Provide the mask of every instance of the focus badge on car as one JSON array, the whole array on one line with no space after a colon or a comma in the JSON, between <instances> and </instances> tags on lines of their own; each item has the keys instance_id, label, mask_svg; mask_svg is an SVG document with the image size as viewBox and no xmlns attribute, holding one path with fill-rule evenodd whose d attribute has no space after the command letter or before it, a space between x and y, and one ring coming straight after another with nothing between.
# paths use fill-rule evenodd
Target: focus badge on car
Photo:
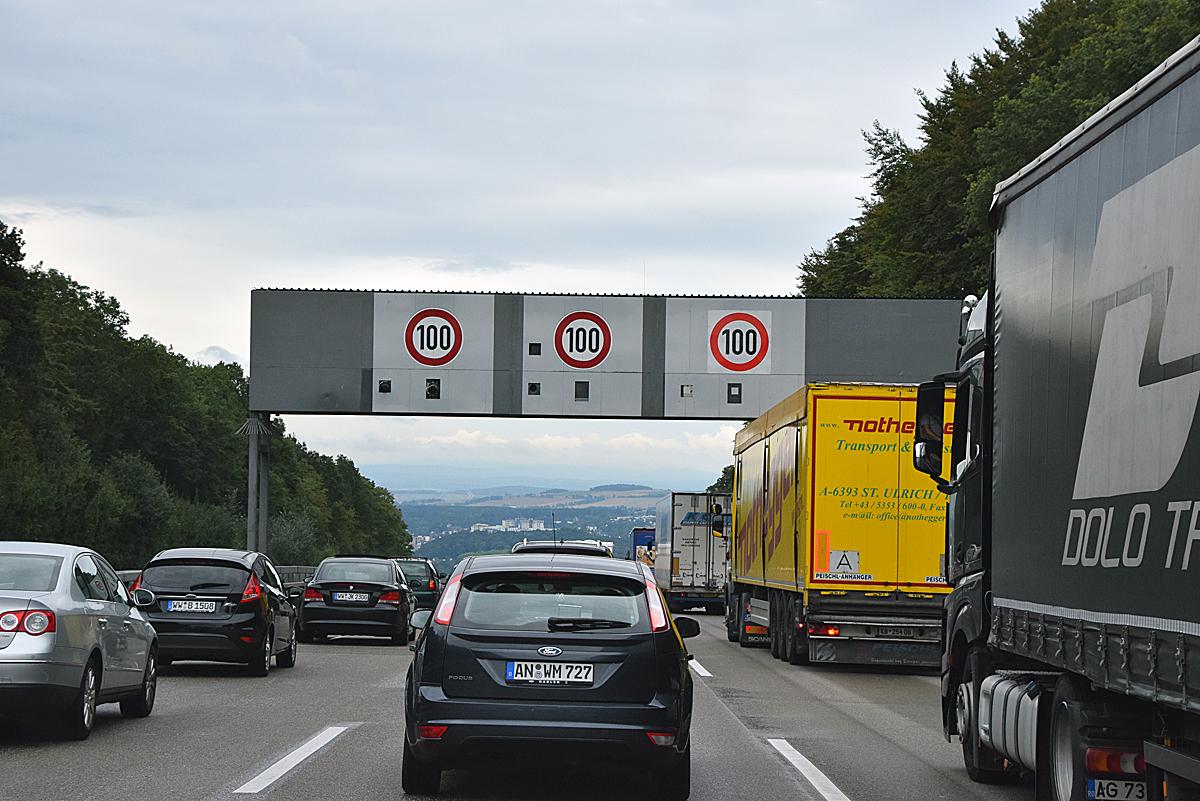
<instances>
[{"instance_id":1,"label":"focus badge on car","mask_svg":"<svg viewBox=\"0 0 1200 801\"><path fill-rule=\"evenodd\" d=\"M547 657L552 657L561 655L562 651L560 648L552 646L545 646L538 649L538 654Z\"/></svg>"}]
</instances>

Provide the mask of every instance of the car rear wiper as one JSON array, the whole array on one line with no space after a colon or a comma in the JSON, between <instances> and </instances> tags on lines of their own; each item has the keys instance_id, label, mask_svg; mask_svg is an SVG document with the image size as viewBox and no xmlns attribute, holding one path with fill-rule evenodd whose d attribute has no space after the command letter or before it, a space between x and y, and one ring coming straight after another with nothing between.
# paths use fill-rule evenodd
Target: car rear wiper
<instances>
[{"instance_id":1,"label":"car rear wiper","mask_svg":"<svg viewBox=\"0 0 1200 801\"><path fill-rule=\"evenodd\" d=\"M553 631L560 630L576 630L606 628L624 628L632 626L629 622L607 619L551 617L547 620L549 630Z\"/></svg>"}]
</instances>

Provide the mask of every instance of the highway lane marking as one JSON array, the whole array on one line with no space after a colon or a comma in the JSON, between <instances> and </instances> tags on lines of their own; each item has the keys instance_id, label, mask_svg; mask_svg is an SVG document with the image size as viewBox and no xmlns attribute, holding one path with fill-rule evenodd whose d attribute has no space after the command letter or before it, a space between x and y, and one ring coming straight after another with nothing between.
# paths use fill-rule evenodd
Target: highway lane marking
<instances>
[{"instance_id":1,"label":"highway lane marking","mask_svg":"<svg viewBox=\"0 0 1200 801\"><path fill-rule=\"evenodd\" d=\"M255 794L265 789L292 770L305 760L350 728L349 726L329 726L319 732L306 742L270 766L252 779L233 791L236 794Z\"/></svg>"},{"instance_id":2,"label":"highway lane marking","mask_svg":"<svg viewBox=\"0 0 1200 801\"><path fill-rule=\"evenodd\" d=\"M702 677L712 677L713 674L705 668L697 661L694 658L689 661L689 665L696 674Z\"/></svg>"},{"instance_id":3,"label":"highway lane marking","mask_svg":"<svg viewBox=\"0 0 1200 801\"><path fill-rule=\"evenodd\" d=\"M818 768L784 739L770 738L766 741L781 754L817 791L827 801L849 801L847 796Z\"/></svg>"}]
</instances>

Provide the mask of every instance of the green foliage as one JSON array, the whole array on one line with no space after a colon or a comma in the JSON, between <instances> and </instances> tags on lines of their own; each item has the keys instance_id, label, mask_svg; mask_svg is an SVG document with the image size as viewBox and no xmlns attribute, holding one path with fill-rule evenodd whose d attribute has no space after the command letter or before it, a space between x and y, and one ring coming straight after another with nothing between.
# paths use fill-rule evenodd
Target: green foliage
<instances>
[{"instance_id":1,"label":"green foliage","mask_svg":"<svg viewBox=\"0 0 1200 801\"><path fill-rule=\"evenodd\" d=\"M21 232L0 223L0 538L69 542L96 548L121 568L138 567L161 548L185 546L240 547L245 542L246 440L235 433L247 415L248 383L239 364L197 365L148 337L130 338L126 333L128 317L114 298L79 284L59 271L26 264ZM349 459L315 454L291 436L272 436L271 552L284 561L313 564L338 550L409 554L412 538L390 494L361 475Z\"/></svg>"},{"instance_id":2,"label":"green foliage","mask_svg":"<svg viewBox=\"0 0 1200 801\"><path fill-rule=\"evenodd\" d=\"M993 47L972 58L966 71L952 64L943 86L934 97L921 96L920 147L912 147L877 122L864 135L873 178L871 195L864 199L860 216L819 250L810 251L799 266L799 289L808 297L898 296L958 298L984 289L993 239L986 216L995 184L1024 166L1200 32L1200 4L1192 0L1046 0L1019 23L1016 37L999 32Z\"/></svg>"},{"instance_id":3,"label":"green foliage","mask_svg":"<svg viewBox=\"0 0 1200 801\"><path fill-rule=\"evenodd\" d=\"M734 465L727 465L722 470L720 477L705 490L710 493L732 494L733 490Z\"/></svg>"}]
</instances>

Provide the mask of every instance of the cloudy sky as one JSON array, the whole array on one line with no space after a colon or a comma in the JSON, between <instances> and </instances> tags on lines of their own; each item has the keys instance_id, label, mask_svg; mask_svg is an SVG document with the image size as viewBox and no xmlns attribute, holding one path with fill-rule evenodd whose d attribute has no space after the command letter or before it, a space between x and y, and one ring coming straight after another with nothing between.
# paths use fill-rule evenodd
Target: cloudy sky
<instances>
[{"instance_id":1,"label":"cloudy sky","mask_svg":"<svg viewBox=\"0 0 1200 801\"><path fill-rule=\"evenodd\" d=\"M440 0L418 2L56 3L6 3L0 34L0 219L25 229L29 254L119 298L132 317L132 333L149 334L192 357L247 359L250 288L296 287L657 293L790 293L797 261L847 223L867 185L859 131L877 118L914 139L918 90L935 91L947 66L990 44L997 26L1011 31L1033 1L809 0L747 2ZM290 418L288 427L321 451L346 453L363 465L511 463L527 471L555 465L594 469L594 475L682 481L687 470L709 476L727 462L734 426L705 423Z\"/></svg>"}]
</instances>

